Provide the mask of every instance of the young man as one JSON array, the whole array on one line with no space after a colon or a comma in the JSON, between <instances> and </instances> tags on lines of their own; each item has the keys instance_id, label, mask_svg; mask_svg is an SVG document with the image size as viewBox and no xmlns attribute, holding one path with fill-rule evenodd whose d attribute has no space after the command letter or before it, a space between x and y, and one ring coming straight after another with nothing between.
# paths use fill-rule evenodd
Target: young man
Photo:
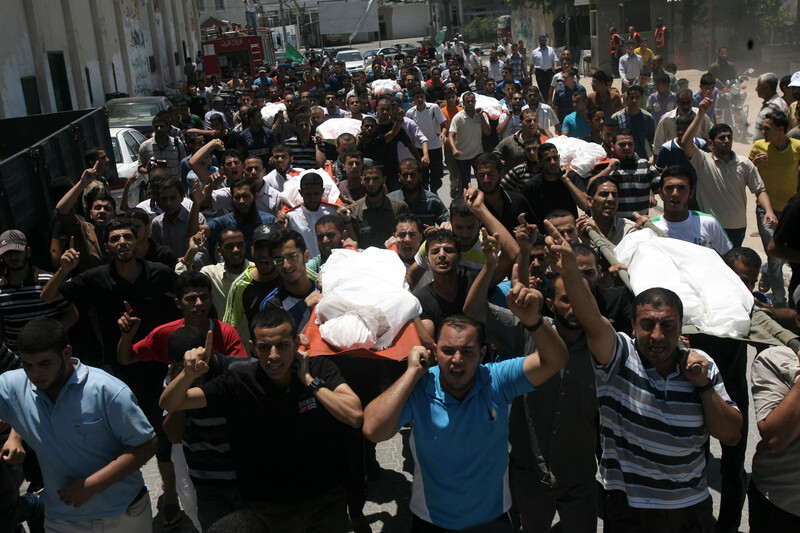
<instances>
[{"instance_id":1,"label":"young man","mask_svg":"<svg viewBox=\"0 0 800 533\"><path fill-rule=\"evenodd\" d=\"M577 73L575 69L563 72L563 79L564 83L554 92L552 103L552 108L558 118L558 123L556 126L556 131L561 132L561 125L566 117L568 115L574 111L573 102L572 98L575 93L581 91L585 93L585 88L576 82L576 76Z\"/></svg>"},{"instance_id":2,"label":"young man","mask_svg":"<svg viewBox=\"0 0 800 533\"><path fill-rule=\"evenodd\" d=\"M316 280L311 277L306 267L309 258L309 254L304 240L298 232L290 229L279 229L269 235L266 245L271 258L280 277L281 283L276 292L264 303L282 308L289 312L300 331L304 330L314 306L320 301L321 294L317 287Z\"/></svg>"},{"instance_id":3,"label":"young man","mask_svg":"<svg viewBox=\"0 0 800 533\"><path fill-rule=\"evenodd\" d=\"M381 166L375 162L364 163L362 170L362 182L366 195L349 206L343 206L339 208L339 213L344 221L350 237L357 241L359 248L365 249L371 246L382 248L386 240L390 237L394 230L393 223L395 216L409 211L405 202L394 197L387 195L384 187L386 180Z\"/></svg>"},{"instance_id":4,"label":"young man","mask_svg":"<svg viewBox=\"0 0 800 533\"><path fill-rule=\"evenodd\" d=\"M586 226L592 226L604 237L615 245L619 244L623 237L636 229L633 221L617 216L619 193L619 185L615 178L606 175L598 177L592 181L587 189L590 217L585 214L578 218L576 222L579 232L584 233Z\"/></svg>"},{"instance_id":5,"label":"young man","mask_svg":"<svg viewBox=\"0 0 800 533\"><path fill-rule=\"evenodd\" d=\"M732 249L732 245L724 230L714 217L697 211L690 211L688 207L689 198L693 195L695 190L690 170L685 167L673 166L664 170L661 177L661 185L660 194L664 207L664 214L652 219L653 224L660 229L670 237L713 249L721 255Z\"/></svg>"},{"instance_id":6,"label":"young man","mask_svg":"<svg viewBox=\"0 0 800 533\"><path fill-rule=\"evenodd\" d=\"M510 234L514 232L519 216L526 213L531 214L531 219L535 224L540 220L533 217L531 207L523 194L506 190L500 186L501 174L503 163L499 156L493 153L486 153L479 156L475 162L475 172L478 188L483 194L483 202L493 217L497 219Z\"/></svg>"},{"instance_id":7,"label":"young man","mask_svg":"<svg viewBox=\"0 0 800 533\"><path fill-rule=\"evenodd\" d=\"M162 395L160 405L169 412L209 407L226 413L230 442L241 499L253 507L267 522L273 531L298 531L323 527L327 530L344 533L349 526L343 485L346 448L344 434L345 426L360 427L363 417L360 401L330 360L323 357L309 358L307 353L298 352L299 342L297 328L290 314L280 308L269 308L254 316L251 327L250 349L257 359L230 368L227 373L197 387L192 384L208 371L214 337L208 333L205 346L185 352L183 369L169 384Z\"/></svg>"},{"instance_id":8,"label":"young man","mask_svg":"<svg viewBox=\"0 0 800 533\"><path fill-rule=\"evenodd\" d=\"M648 209L656 205L655 193L658 189L660 178L655 168L646 158L638 157L635 148L635 140L633 132L628 129L621 128L614 133L612 146L614 150L614 155L620 164L608 174L619 182L619 216L627 218L632 216L635 211L641 214L647 214Z\"/></svg>"},{"instance_id":9,"label":"young man","mask_svg":"<svg viewBox=\"0 0 800 533\"><path fill-rule=\"evenodd\" d=\"M520 120L520 130L513 135L504 139L498 143L493 152L501 157L503 161L503 169L502 171L504 175L513 168L525 162L527 158L525 146L530 139L536 139L540 142L546 142L547 137L541 134L538 120L538 116L535 110L529 107L521 111Z\"/></svg>"},{"instance_id":10,"label":"young man","mask_svg":"<svg viewBox=\"0 0 800 533\"><path fill-rule=\"evenodd\" d=\"M389 439L406 423L411 423L414 445L412 449L417 471L411 491L412 530L419 531L461 530L493 523L511 525L507 513L511 505L507 483L508 463L508 406L514 397L526 393L543 384L567 362L566 347L554 330L543 323L539 310L541 295L517 282L512 289L509 305L522 316L523 322L533 333L539 350L524 358L520 357L498 363L481 364L485 351L482 325L462 315L450 316L443 321L434 346L436 366L429 369L429 351L422 347L414 347L408 355L408 369L390 388L367 406L364 416L364 435L375 443ZM470 490L477 485L483 488L478 491Z\"/></svg>"},{"instance_id":11,"label":"young man","mask_svg":"<svg viewBox=\"0 0 800 533\"><path fill-rule=\"evenodd\" d=\"M574 111L565 117L561 127L561 134L570 137L584 138L592 132L587 117L587 97L585 91L576 91L572 96L573 105Z\"/></svg>"},{"instance_id":12,"label":"young man","mask_svg":"<svg viewBox=\"0 0 800 533\"><path fill-rule=\"evenodd\" d=\"M600 106L603 110L608 119L615 113L623 108L622 98L616 91L612 92L611 88L613 81L612 77L602 70L598 70L593 73L591 79L591 85L594 92L588 95L588 101L590 106Z\"/></svg>"},{"instance_id":13,"label":"young man","mask_svg":"<svg viewBox=\"0 0 800 533\"><path fill-rule=\"evenodd\" d=\"M729 445L735 445L740 439L742 416L728 396L715 364L708 356L695 350L678 351L683 309L679 296L666 288L652 288L639 293L634 303L633 338L618 332L601 313L579 269L572 248L552 225L545 222L550 235L547 239L552 268L562 276L572 310L585 332L595 371L599 404L601 441L600 480L604 490L605 510L604 523L620 531L652 528L657 521L664 522L667 532L696 528L711 531L713 507L706 483L706 446L710 435ZM633 416L620 405L635 405L640 415ZM680 423L673 422L675 416L680 416ZM662 450L677 450L665 455Z\"/></svg>"},{"instance_id":14,"label":"young man","mask_svg":"<svg viewBox=\"0 0 800 533\"><path fill-rule=\"evenodd\" d=\"M421 175L418 162L414 159L404 159L400 164L400 189L392 192L387 196L403 201L408 206L409 212L417 216L424 225L431 228L449 221L447 209L441 199L435 194L424 189L421 184Z\"/></svg>"},{"instance_id":15,"label":"young man","mask_svg":"<svg viewBox=\"0 0 800 533\"><path fill-rule=\"evenodd\" d=\"M322 266L327 260L335 249L347 248L352 249L352 248L344 246L344 242L348 237L347 231L341 217L336 214L322 216L315 224L315 237L320 253L310 258L306 264L306 270L318 277Z\"/></svg>"},{"instance_id":16,"label":"young man","mask_svg":"<svg viewBox=\"0 0 800 533\"><path fill-rule=\"evenodd\" d=\"M278 192L282 192L286 180L300 172L303 169L293 168L293 160L291 148L285 144L279 144L274 147L272 152L271 163L274 168L265 177L265 181L267 185Z\"/></svg>"},{"instance_id":17,"label":"young man","mask_svg":"<svg viewBox=\"0 0 800 533\"><path fill-rule=\"evenodd\" d=\"M365 196L366 192L362 184L362 171L365 158L362 152L354 150L344 155L344 176L340 180L338 185L340 196L344 204L351 204Z\"/></svg>"},{"instance_id":18,"label":"young man","mask_svg":"<svg viewBox=\"0 0 800 533\"><path fill-rule=\"evenodd\" d=\"M169 135L171 126L168 112L162 110L152 119L153 135L139 146L138 162L140 174L146 174L150 168L151 161L155 161L159 165L163 164L170 177L180 178L180 163L186 156L186 149L182 142L178 139Z\"/></svg>"},{"instance_id":19,"label":"young man","mask_svg":"<svg viewBox=\"0 0 800 533\"><path fill-rule=\"evenodd\" d=\"M571 213L577 218L577 207L584 211L588 210L588 202L583 181L576 173L561 167L559 154L555 144L545 143L538 148L538 158L542 171L526 182L520 191L532 208L529 219L534 222L544 220L545 215L555 209L565 209Z\"/></svg>"},{"instance_id":20,"label":"young man","mask_svg":"<svg viewBox=\"0 0 800 533\"><path fill-rule=\"evenodd\" d=\"M156 452L156 440L152 427L137 404L135 397L125 384L100 369L86 366L74 357L63 326L52 318L35 318L24 327L18 337L18 346L24 369L9 371L0 376L0 418L12 426L36 453L47 490L41 496L46 509L45 525L48 531L89 531L93 529L148 532L153 528L150 499L140 469Z\"/></svg>"},{"instance_id":21,"label":"young man","mask_svg":"<svg viewBox=\"0 0 800 533\"><path fill-rule=\"evenodd\" d=\"M318 173L311 172L303 175L300 181L300 194L303 199L303 203L290 210L288 214L288 227L301 234L309 253L312 257L320 254L314 229L316 223L321 217L337 214L337 207L322 201L324 186L322 177Z\"/></svg>"},{"instance_id":22,"label":"young man","mask_svg":"<svg viewBox=\"0 0 800 533\"><path fill-rule=\"evenodd\" d=\"M256 157L260 158L264 166L268 166L270 154L273 148L278 142L277 136L264 124L261 110L258 106L254 106L248 110L249 126L240 133L238 139L238 143L244 153L246 158L251 158Z\"/></svg>"},{"instance_id":23,"label":"young man","mask_svg":"<svg viewBox=\"0 0 800 533\"><path fill-rule=\"evenodd\" d=\"M629 89L626 99L626 107L613 115L611 118L617 121L620 129L629 129L633 135L635 152L639 157L648 158L652 157L655 132L655 123L652 116L646 111L642 110L641 105L644 93L644 89L640 86L636 85L632 85Z\"/></svg>"},{"instance_id":24,"label":"young man","mask_svg":"<svg viewBox=\"0 0 800 533\"><path fill-rule=\"evenodd\" d=\"M443 153L442 148L447 138L446 118L438 105L426 102L426 95L424 90L420 88L414 88L411 92L411 96L414 106L406 112L406 117L415 121L420 129L426 137L428 141L429 164L423 166L422 173L422 186L434 193L441 187L443 175ZM421 149L421 145L416 148Z\"/></svg>"},{"instance_id":25,"label":"young man","mask_svg":"<svg viewBox=\"0 0 800 533\"><path fill-rule=\"evenodd\" d=\"M266 167L261 157L248 157L243 164L243 178L251 181L255 186L257 194L256 197L256 208L260 211L277 216L279 213L282 205L279 196L279 192L270 186L266 177ZM212 209L218 212L230 212L233 208L233 204L231 196L230 189L226 187L221 187L212 191Z\"/></svg>"},{"instance_id":26,"label":"young man","mask_svg":"<svg viewBox=\"0 0 800 533\"><path fill-rule=\"evenodd\" d=\"M173 269L178 261L178 257L171 249L166 246L157 244L150 236L151 225L150 218L145 210L138 208L132 208L122 216L128 217L132 222L136 230L136 239L135 244L137 257L147 261L163 264Z\"/></svg>"},{"instance_id":27,"label":"young man","mask_svg":"<svg viewBox=\"0 0 800 533\"><path fill-rule=\"evenodd\" d=\"M390 239L391 243L386 247L396 251L408 270L415 263L414 259L423 241L425 233L422 222L414 214L406 213L397 216L395 220L395 231L393 235Z\"/></svg>"},{"instance_id":28,"label":"young man","mask_svg":"<svg viewBox=\"0 0 800 533\"><path fill-rule=\"evenodd\" d=\"M625 45L626 54L619 58L619 75L622 85L622 94L625 95L638 78L643 65L641 56L637 55L635 51L637 44L630 40L628 40Z\"/></svg>"},{"instance_id":29,"label":"young man","mask_svg":"<svg viewBox=\"0 0 800 533\"><path fill-rule=\"evenodd\" d=\"M669 89L670 81L668 75L664 74L656 74L654 78L655 91L647 98L646 109L652 116L655 123L658 124L663 115L677 107L677 96Z\"/></svg>"},{"instance_id":30,"label":"young man","mask_svg":"<svg viewBox=\"0 0 800 533\"><path fill-rule=\"evenodd\" d=\"M150 237L156 245L167 246L178 257L184 257L189 246L189 237L187 233L190 211L181 203L185 196L185 189L179 180L172 178L167 178L159 185L156 195L156 202L162 213L153 218L150 224ZM195 256L199 266L210 262L207 251ZM197 217L201 225L205 224L205 219L202 213L198 213ZM174 264L168 266L174 267Z\"/></svg>"},{"instance_id":31,"label":"young man","mask_svg":"<svg viewBox=\"0 0 800 533\"><path fill-rule=\"evenodd\" d=\"M471 176L472 167L476 158L483 152L482 143L482 135L488 135L491 130L488 119L484 111L476 107L476 96L472 93L467 93L462 98L464 109L456 114L450 123L448 136L453 155L457 163L460 180L456 181L451 176L451 197L455 198L461 195L463 190L469 187Z\"/></svg>"}]
</instances>

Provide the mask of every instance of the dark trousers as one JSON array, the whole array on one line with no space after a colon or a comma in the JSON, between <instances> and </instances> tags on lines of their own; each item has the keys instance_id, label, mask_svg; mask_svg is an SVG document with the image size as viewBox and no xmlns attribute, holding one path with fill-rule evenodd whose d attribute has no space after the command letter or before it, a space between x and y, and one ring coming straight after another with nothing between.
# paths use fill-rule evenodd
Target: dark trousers
<instances>
[{"instance_id":1,"label":"dark trousers","mask_svg":"<svg viewBox=\"0 0 800 533\"><path fill-rule=\"evenodd\" d=\"M554 75L554 69L535 69L534 72L537 84L538 87L542 96L542 101L546 100L549 93L550 86Z\"/></svg>"},{"instance_id":2,"label":"dark trousers","mask_svg":"<svg viewBox=\"0 0 800 533\"><path fill-rule=\"evenodd\" d=\"M611 55L612 71L612 76L615 78L619 78L619 56L618 56L614 54Z\"/></svg>"},{"instance_id":3,"label":"dark trousers","mask_svg":"<svg viewBox=\"0 0 800 533\"><path fill-rule=\"evenodd\" d=\"M345 500L345 492L343 486L332 490L320 496L308 498L301 502L279 504L275 503L257 502L252 504L253 509L265 519L272 533L344 533L348 530L349 524Z\"/></svg>"},{"instance_id":4,"label":"dark trousers","mask_svg":"<svg viewBox=\"0 0 800 533\"><path fill-rule=\"evenodd\" d=\"M443 181L444 166L443 159L443 148L429 150L430 164L422 169L421 176L421 182L423 187L431 192L436 193L442 185Z\"/></svg>"},{"instance_id":5,"label":"dark trousers","mask_svg":"<svg viewBox=\"0 0 800 533\"><path fill-rule=\"evenodd\" d=\"M734 247L739 247L742 245L746 232L746 228L724 228L725 231Z\"/></svg>"},{"instance_id":6,"label":"dark trousers","mask_svg":"<svg viewBox=\"0 0 800 533\"><path fill-rule=\"evenodd\" d=\"M746 378L747 344L741 341L699 334L690 336L691 347L705 351L713 359L720 372L724 384L729 395L744 415L740 442L735 446L728 446L721 444L722 456L720 464L721 482L721 501L717 527L719 531L737 530L741 519L741 513L747 489L747 480L744 466L748 433L748 409L749 405L748 386Z\"/></svg>"},{"instance_id":7,"label":"dark trousers","mask_svg":"<svg viewBox=\"0 0 800 533\"><path fill-rule=\"evenodd\" d=\"M800 516L788 512L778 507L767 499L756 486L752 479L747 492L749 505L749 524L751 533L797 533L800 529Z\"/></svg>"},{"instance_id":8,"label":"dark trousers","mask_svg":"<svg viewBox=\"0 0 800 533\"><path fill-rule=\"evenodd\" d=\"M628 505L627 496L623 491L605 491L604 498L605 502L604 533L706 533L712 531L713 523L712 517L713 509L713 502L710 496L705 500L699 503L688 507L676 509L655 509L635 508Z\"/></svg>"},{"instance_id":9,"label":"dark trousers","mask_svg":"<svg viewBox=\"0 0 800 533\"><path fill-rule=\"evenodd\" d=\"M485 533L504 533L513 531L510 518L506 512L495 519L483 524L464 530L450 530L435 525L420 518L412 513L412 517L410 533L448 533L458 531L465 531Z\"/></svg>"}]
</instances>

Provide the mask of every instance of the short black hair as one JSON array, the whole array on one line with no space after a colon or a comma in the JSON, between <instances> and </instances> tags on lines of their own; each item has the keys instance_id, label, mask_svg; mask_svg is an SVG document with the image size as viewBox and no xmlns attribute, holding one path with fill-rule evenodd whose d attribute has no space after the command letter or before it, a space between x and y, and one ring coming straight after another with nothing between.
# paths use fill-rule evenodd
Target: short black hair
<instances>
[{"instance_id":1,"label":"short black hair","mask_svg":"<svg viewBox=\"0 0 800 533\"><path fill-rule=\"evenodd\" d=\"M696 112L692 111L687 114L682 114L678 115L675 121L676 126L689 126L696 117Z\"/></svg>"},{"instance_id":2,"label":"short black hair","mask_svg":"<svg viewBox=\"0 0 800 533\"><path fill-rule=\"evenodd\" d=\"M612 83L613 79L606 71L602 70L598 70L591 75L591 79L593 79L601 83Z\"/></svg>"},{"instance_id":3,"label":"short black hair","mask_svg":"<svg viewBox=\"0 0 800 533\"><path fill-rule=\"evenodd\" d=\"M445 242L452 243L455 245L457 253L460 254L462 250L460 241L453 231L439 228L428 234L425 242L426 256L430 251L431 244L435 242Z\"/></svg>"},{"instance_id":4,"label":"short black hair","mask_svg":"<svg viewBox=\"0 0 800 533\"><path fill-rule=\"evenodd\" d=\"M485 152L478 156L475 160L473 167L476 171L479 165L494 165L498 172L502 172L503 166L503 162L500 156L493 152Z\"/></svg>"},{"instance_id":5,"label":"short black hair","mask_svg":"<svg viewBox=\"0 0 800 533\"><path fill-rule=\"evenodd\" d=\"M150 218L148 213L143 209L138 207L134 207L120 216L125 216L131 219L136 220L143 222L145 226L150 225Z\"/></svg>"},{"instance_id":6,"label":"short black hair","mask_svg":"<svg viewBox=\"0 0 800 533\"><path fill-rule=\"evenodd\" d=\"M638 85L631 85L628 89L628 93L634 92L638 92L642 97L644 93L644 88Z\"/></svg>"},{"instance_id":7,"label":"short black hair","mask_svg":"<svg viewBox=\"0 0 800 533\"><path fill-rule=\"evenodd\" d=\"M159 195L162 190L174 188L178 191L180 196L185 196L186 192L185 188L182 182L177 178L170 176L162 181L158 187Z\"/></svg>"},{"instance_id":8,"label":"short black hair","mask_svg":"<svg viewBox=\"0 0 800 533\"><path fill-rule=\"evenodd\" d=\"M658 85L658 84L670 86L670 76L665 73L660 73L662 74L657 74L654 78L654 84Z\"/></svg>"},{"instance_id":9,"label":"short black hair","mask_svg":"<svg viewBox=\"0 0 800 533\"><path fill-rule=\"evenodd\" d=\"M562 208L558 208L552 210L546 214L544 220L550 220L554 218L571 217L575 220L576 218L574 214L567 210Z\"/></svg>"},{"instance_id":10,"label":"short black hair","mask_svg":"<svg viewBox=\"0 0 800 533\"><path fill-rule=\"evenodd\" d=\"M111 204L112 208L116 211L116 200L110 195L104 192L103 193L103 189L97 188L95 194L90 194L88 203L90 208L97 202L100 201L105 202Z\"/></svg>"},{"instance_id":11,"label":"short black hair","mask_svg":"<svg viewBox=\"0 0 800 533\"><path fill-rule=\"evenodd\" d=\"M205 336L199 329L189 326L184 326L173 331L168 338L167 347L167 356L170 363L182 363L186 352L192 349L205 346Z\"/></svg>"},{"instance_id":12,"label":"short black hair","mask_svg":"<svg viewBox=\"0 0 800 533\"><path fill-rule=\"evenodd\" d=\"M108 244L110 235L114 231L125 229L130 229L134 236L137 236L137 230L130 217L123 215L117 215L110 220L106 225L104 229L104 243Z\"/></svg>"},{"instance_id":13,"label":"short black hair","mask_svg":"<svg viewBox=\"0 0 800 533\"><path fill-rule=\"evenodd\" d=\"M715 85L716 83L716 78L713 73L707 72L701 76L700 81L700 85Z\"/></svg>"},{"instance_id":14,"label":"short black hair","mask_svg":"<svg viewBox=\"0 0 800 533\"><path fill-rule=\"evenodd\" d=\"M291 334L294 338L297 334L297 325L290 313L282 308L268 304L264 309L256 313L249 322L251 340L255 340L255 329L259 328L266 329L270 329L278 327L284 323L289 323L291 327Z\"/></svg>"},{"instance_id":15,"label":"short black hair","mask_svg":"<svg viewBox=\"0 0 800 533\"><path fill-rule=\"evenodd\" d=\"M469 208L463 199L464 198L454 198L451 203L449 210L449 215L451 220L456 217L466 217L475 216L473 212Z\"/></svg>"},{"instance_id":16,"label":"short black hair","mask_svg":"<svg viewBox=\"0 0 800 533\"><path fill-rule=\"evenodd\" d=\"M587 193L590 197L594 197L597 192L600 186L606 183L613 183L619 192L619 182L614 176L606 175L595 178L589 185L587 189Z\"/></svg>"},{"instance_id":17,"label":"short black hair","mask_svg":"<svg viewBox=\"0 0 800 533\"><path fill-rule=\"evenodd\" d=\"M396 216L394 220L394 225L395 231L398 224L403 223L412 223L416 225L420 233L424 232L423 231L423 226L421 220L417 216L412 213L406 212L407 213L402 213Z\"/></svg>"},{"instance_id":18,"label":"short black hair","mask_svg":"<svg viewBox=\"0 0 800 533\"><path fill-rule=\"evenodd\" d=\"M303 236L295 230L282 228L271 233L267 239L267 246L270 253L282 246L290 241L294 241L296 246L301 252L305 252L307 249Z\"/></svg>"},{"instance_id":19,"label":"short black hair","mask_svg":"<svg viewBox=\"0 0 800 533\"><path fill-rule=\"evenodd\" d=\"M726 264L731 268L733 268L735 262L739 261L748 267L761 268L762 261L758 253L754 250L752 248L739 246L741 247L734 247L721 256Z\"/></svg>"},{"instance_id":20,"label":"short black hair","mask_svg":"<svg viewBox=\"0 0 800 533\"><path fill-rule=\"evenodd\" d=\"M61 323L51 318L44 317L33 319L26 324L17 336L17 351L21 354L35 354L52 351L60 355L69 343L66 331Z\"/></svg>"},{"instance_id":21,"label":"short black hair","mask_svg":"<svg viewBox=\"0 0 800 533\"><path fill-rule=\"evenodd\" d=\"M732 133L732 128L728 125L724 123L719 123L711 127L709 131L709 139L713 141L719 134L725 132Z\"/></svg>"},{"instance_id":22,"label":"short black hair","mask_svg":"<svg viewBox=\"0 0 800 533\"><path fill-rule=\"evenodd\" d=\"M273 147L272 152L273 156L276 153L287 153L291 156L292 152L291 148L287 145L283 143L279 143Z\"/></svg>"},{"instance_id":23,"label":"short black hair","mask_svg":"<svg viewBox=\"0 0 800 533\"><path fill-rule=\"evenodd\" d=\"M208 289L209 293L212 291L212 284L210 278L196 270L187 270L178 276L175 287L176 294L179 299L183 297L189 288L203 288Z\"/></svg>"},{"instance_id":24,"label":"short black hair","mask_svg":"<svg viewBox=\"0 0 800 533\"><path fill-rule=\"evenodd\" d=\"M789 122L786 113L780 110L774 110L766 114L765 119L769 119L776 127L781 127L784 133L786 133L788 129Z\"/></svg>"},{"instance_id":25,"label":"short black hair","mask_svg":"<svg viewBox=\"0 0 800 533\"><path fill-rule=\"evenodd\" d=\"M692 189L694 189L696 185L696 179L691 169L683 165L672 165L667 167L662 171L660 183L662 189L666 178L675 177L680 177L687 178Z\"/></svg>"},{"instance_id":26,"label":"short black hair","mask_svg":"<svg viewBox=\"0 0 800 533\"><path fill-rule=\"evenodd\" d=\"M324 187L324 183L323 179L321 175L315 172L308 172L303 175L300 181L300 188L301 192L305 187L319 186Z\"/></svg>"},{"instance_id":27,"label":"short black hair","mask_svg":"<svg viewBox=\"0 0 800 533\"><path fill-rule=\"evenodd\" d=\"M591 120L599 113L604 112L603 108L595 105L595 106L590 107L587 112L587 117L590 121Z\"/></svg>"},{"instance_id":28,"label":"short black hair","mask_svg":"<svg viewBox=\"0 0 800 533\"><path fill-rule=\"evenodd\" d=\"M254 181L247 177L243 177L229 185L229 189L231 193L235 190L247 187L254 196L257 194L257 185Z\"/></svg>"},{"instance_id":29,"label":"short black hair","mask_svg":"<svg viewBox=\"0 0 800 533\"><path fill-rule=\"evenodd\" d=\"M94 162L99 159L99 154L101 151L105 151L105 149L101 147L92 147L84 152L84 161L87 168L93 166Z\"/></svg>"},{"instance_id":30,"label":"short black hair","mask_svg":"<svg viewBox=\"0 0 800 533\"><path fill-rule=\"evenodd\" d=\"M674 292L668 289L660 287L655 287L645 290L636 296L633 303L634 309L634 320L638 316L638 306L650 305L655 308L667 307L676 309L678 312L679 320L683 321L683 306L679 296Z\"/></svg>"},{"instance_id":31,"label":"short black hair","mask_svg":"<svg viewBox=\"0 0 800 533\"><path fill-rule=\"evenodd\" d=\"M635 136L632 130L627 128L619 128L613 135L613 143L616 144L618 137L623 136L627 136L631 137L635 139Z\"/></svg>"},{"instance_id":32,"label":"short black hair","mask_svg":"<svg viewBox=\"0 0 800 533\"><path fill-rule=\"evenodd\" d=\"M543 143L545 144L541 144L537 151L537 156L541 159L545 153L546 152L552 150L556 150L558 153L558 150L555 144L548 142Z\"/></svg>"},{"instance_id":33,"label":"short black hair","mask_svg":"<svg viewBox=\"0 0 800 533\"><path fill-rule=\"evenodd\" d=\"M316 222L314 226L315 229L326 224L333 224L340 233L343 233L345 229L345 224L342 218L337 214L328 214L321 217Z\"/></svg>"},{"instance_id":34,"label":"short black hair","mask_svg":"<svg viewBox=\"0 0 800 533\"><path fill-rule=\"evenodd\" d=\"M459 331L471 327L475 328L477 334L479 347L483 347L485 344L485 331L483 326L484 325L472 318L462 314L457 314L446 317L439 326L436 333L436 341L438 342L442 331L444 327L449 327Z\"/></svg>"}]
</instances>

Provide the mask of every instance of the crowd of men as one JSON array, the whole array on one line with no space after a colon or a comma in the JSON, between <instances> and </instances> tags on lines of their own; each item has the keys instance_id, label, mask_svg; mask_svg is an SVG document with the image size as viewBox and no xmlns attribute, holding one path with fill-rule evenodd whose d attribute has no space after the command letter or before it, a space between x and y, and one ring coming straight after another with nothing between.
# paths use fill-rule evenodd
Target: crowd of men
<instances>
[{"instance_id":1,"label":"crowd of men","mask_svg":"<svg viewBox=\"0 0 800 533\"><path fill-rule=\"evenodd\" d=\"M350 73L332 57L309 57L302 69L262 67L256 78L192 83L184 99L152 118L153 134L140 148L138 171L127 180L119 206L103 176L110 162L102 148L88 150L83 175L53 180L50 254L33 254L26 235L15 228L0 234L0 320L3 344L0 356L0 533L26 520L30 531L151 531L151 501L139 469L155 455L162 482L164 528L181 523L178 470L189 473L197 522L204 531L371 531L364 509L369 486L380 474L374 446L410 425L409 448L415 462L410 502L412 532L509 530L548 532L557 511L565 532L594 532L600 516L607 532L738 531L747 494L751 531L800 531L800 396L796 304L800 257L798 184L800 71L782 81L772 72L759 76L756 89L763 102L749 154L733 152L731 127L715 119L716 80L737 76L724 48L693 91L666 61L668 32L659 18L654 53L632 26L626 40L610 28L614 74L599 70L582 83L568 49L558 56L542 34L531 54L505 39L484 58L457 39L412 55L378 55L367 70ZM788 342L759 352L746 381L747 341L698 334L682 340L683 304L673 290L655 287L634 295L619 275L626 268L602 253L642 227L718 252ZM420 344L395 360L308 353L315 306L326 297L323 266L337 249L363 250L369 247L390 249L406 267L406 282L423 309L413 326ZM599 145L608 156L585 175L567 168L551 138L562 135ZM723 445L721 507L714 517L707 479L711 435ZM750 384L761 438L747 483L745 461ZM768 261L746 246L748 191L757 199L757 227ZM361 131L325 140L316 129L339 117L358 119ZM128 190L138 180L148 199L131 206ZM220 91L239 89L238 105L229 108ZM266 118L261 109L270 102L286 108ZM395 90L377 90L376 80L395 80ZM794 268L788 288L783 276L783 260ZM32 256L49 255L51 265L34 265ZM498 115L476 104L497 101ZM664 214L647 217L660 198ZM23 476L29 480L27 493L18 495ZM450 186L441 200L446 168Z\"/></svg>"}]
</instances>

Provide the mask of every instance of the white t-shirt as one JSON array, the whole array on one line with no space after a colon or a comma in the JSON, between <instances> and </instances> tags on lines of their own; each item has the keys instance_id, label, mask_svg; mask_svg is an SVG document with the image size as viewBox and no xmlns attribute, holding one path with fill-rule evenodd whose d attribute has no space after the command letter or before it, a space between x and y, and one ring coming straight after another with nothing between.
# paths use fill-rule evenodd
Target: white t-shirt
<instances>
[{"instance_id":1,"label":"white t-shirt","mask_svg":"<svg viewBox=\"0 0 800 533\"><path fill-rule=\"evenodd\" d=\"M721 255L732 249L732 244L724 230L717 220L711 215L696 211L689 211L689 216L686 220L678 222L668 222L661 215L652 219L653 224L670 237L713 249Z\"/></svg>"},{"instance_id":2,"label":"white t-shirt","mask_svg":"<svg viewBox=\"0 0 800 533\"><path fill-rule=\"evenodd\" d=\"M456 134L455 141L456 147L463 153L455 159L464 160L470 160L477 157L483 153L482 138L482 124L484 120L483 113L475 112L472 118L467 115L466 111L462 110L457 113L452 119L450 127L450 131Z\"/></svg>"},{"instance_id":3,"label":"white t-shirt","mask_svg":"<svg viewBox=\"0 0 800 533\"><path fill-rule=\"evenodd\" d=\"M255 202L258 210L272 214L277 215L281 205L278 191L269 186L269 185L264 177L264 184L261 190L256 197ZM212 209L216 210L233 211L233 204L231 194L230 187L223 187L212 191Z\"/></svg>"},{"instance_id":4,"label":"white t-shirt","mask_svg":"<svg viewBox=\"0 0 800 533\"><path fill-rule=\"evenodd\" d=\"M315 225L318 220L324 216L330 214L337 214L337 207L323 202L316 211L311 211L301 204L288 212L290 230L293 229L303 236L310 257L314 257L320 254L315 231Z\"/></svg>"},{"instance_id":5,"label":"white t-shirt","mask_svg":"<svg viewBox=\"0 0 800 533\"><path fill-rule=\"evenodd\" d=\"M423 111L419 111L416 106L406 111L406 117L413 120L428 140L428 146L430 150L442 148L443 144L439 137L441 130L441 124L446 121L441 109L438 105L426 102ZM417 148L422 148L421 144L414 143Z\"/></svg>"}]
</instances>

